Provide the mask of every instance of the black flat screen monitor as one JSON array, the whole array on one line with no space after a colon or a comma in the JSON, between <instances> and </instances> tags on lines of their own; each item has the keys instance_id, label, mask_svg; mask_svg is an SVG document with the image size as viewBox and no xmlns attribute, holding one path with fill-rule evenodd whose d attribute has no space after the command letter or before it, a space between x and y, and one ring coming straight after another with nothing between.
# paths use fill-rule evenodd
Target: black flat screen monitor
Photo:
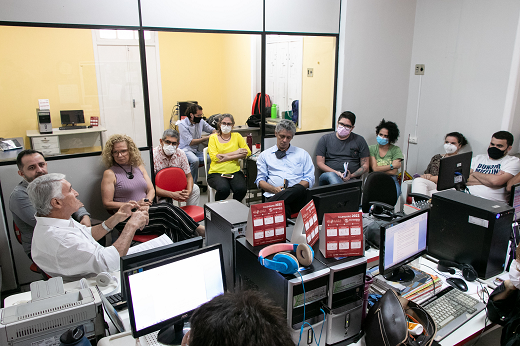
<instances>
[{"instance_id":1,"label":"black flat screen monitor","mask_svg":"<svg viewBox=\"0 0 520 346\"><path fill-rule=\"evenodd\" d=\"M520 183L516 184L511 187L511 191L509 204L515 209L515 219L520 216Z\"/></svg>"},{"instance_id":2,"label":"black flat screen monitor","mask_svg":"<svg viewBox=\"0 0 520 346\"><path fill-rule=\"evenodd\" d=\"M147 264L124 272L124 281L128 288L128 303L130 321L133 337L136 338L160 330L157 339L160 343L181 345L183 322L188 320L196 308L226 291L226 284L221 243L176 256L160 260L150 258Z\"/></svg>"},{"instance_id":3,"label":"black flat screen monitor","mask_svg":"<svg viewBox=\"0 0 520 346\"><path fill-rule=\"evenodd\" d=\"M80 124L85 123L83 110L62 110L61 112L60 110L61 123L64 125L69 125Z\"/></svg>"},{"instance_id":4,"label":"black flat screen monitor","mask_svg":"<svg viewBox=\"0 0 520 346\"><path fill-rule=\"evenodd\" d=\"M308 190L307 199L307 203L313 200L315 205L319 224L321 224L325 213L354 212L359 211L361 200L361 191L362 181L358 179L337 184L314 187Z\"/></svg>"},{"instance_id":5,"label":"black flat screen monitor","mask_svg":"<svg viewBox=\"0 0 520 346\"><path fill-rule=\"evenodd\" d=\"M131 269L147 264L151 259L156 260L160 260L182 254L191 251L202 248L203 244L203 239L200 236L192 238L156 248L151 249L120 257L121 288L121 292L123 300L127 299L126 287L124 283L124 272Z\"/></svg>"},{"instance_id":6,"label":"black flat screen monitor","mask_svg":"<svg viewBox=\"0 0 520 346\"><path fill-rule=\"evenodd\" d=\"M466 183L469 177L472 155L472 151L451 156L446 156L440 160L439 172L437 186L438 191L454 188L462 192L466 187Z\"/></svg>"},{"instance_id":7,"label":"black flat screen monitor","mask_svg":"<svg viewBox=\"0 0 520 346\"><path fill-rule=\"evenodd\" d=\"M381 227L380 234L380 244L379 271L388 281L401 281L405 282L410 281L414 278L415 274L407 264L425 253L427 249L427 238L429 209L424 209L393 221Z\"/></svg>"}]
</instances>

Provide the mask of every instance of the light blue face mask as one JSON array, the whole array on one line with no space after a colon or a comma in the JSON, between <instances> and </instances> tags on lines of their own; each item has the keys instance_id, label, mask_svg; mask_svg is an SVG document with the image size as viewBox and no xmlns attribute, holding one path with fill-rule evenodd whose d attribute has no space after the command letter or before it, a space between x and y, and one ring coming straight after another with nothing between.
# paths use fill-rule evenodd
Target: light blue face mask
<instances>
[{"instance_id":1,"label":"light blue face mask","mask_svg":"<svg viewBox=\"0 0 520 346\"><path fill-rule=\"evenodd\" d=\"M385 145L389 143L387 142L389 142L387 138L382 138L384 137L377 136L377 141L379 145Z\"/></svg>"}]
</instances>

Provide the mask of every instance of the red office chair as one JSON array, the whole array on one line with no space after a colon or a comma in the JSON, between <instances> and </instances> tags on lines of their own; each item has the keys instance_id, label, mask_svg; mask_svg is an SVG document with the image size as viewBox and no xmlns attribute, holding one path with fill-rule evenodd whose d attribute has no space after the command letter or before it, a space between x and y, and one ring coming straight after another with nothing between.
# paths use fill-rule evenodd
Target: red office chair
<instances>
[{"instance_id":1,"label":"red office chair","mask_svg":"<svg viewBox=\"0 0 520 346\"><path fill-rule=\"evenodd\" d=\"M46 280L47 279L51 277L44 273L33 261L31 265L30 264L30 269L32 272L44 275L44 279L46 276ZM21 232L20 230L14 221L13 220L13 224L14 232L17 240L21 245L22 243L21 236Z\"/></svg>"},{"instance_id":2,"label":"red office chair","mask_svg":"<svg viewBox=\"0 0 520 346\"><path fill-rule=\"evenodd\" d=\"M155 180L156 185L162 189L168 191L173 192L180 191L184 190L187 186L187 182L185 172L181 168L175 167L171 167L160 170L157 174ZM195 222L201 222L204 218L204 211L203 207L190 205L188 206L183 206L181 207L189 216L193 218Z\"/></svg>"}]
</instances>

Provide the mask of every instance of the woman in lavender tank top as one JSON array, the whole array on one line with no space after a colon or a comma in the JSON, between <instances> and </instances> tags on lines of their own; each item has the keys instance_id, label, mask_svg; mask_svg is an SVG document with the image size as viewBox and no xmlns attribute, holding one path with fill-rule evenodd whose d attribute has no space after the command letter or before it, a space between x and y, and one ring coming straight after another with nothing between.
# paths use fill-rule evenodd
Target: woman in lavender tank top
<instances>
[{"instance_id":1,"label":"woman in lavender tank top","mask_svg":"<svg viewBox=\"0 0 520 346\"><path fill-rule=\"evenodd\" d=\"M155 197L155 189L146 170L138 148L130 137L125 135L113 135L108 140L103 150L102 159L108 169L104 171L101 187L102 203L107 210L118 210L120 206L129 201L137 201L141 208L148 208L149 218L149 224L143 231L147 233L157 232L166 233L175 241L198 235L204 235L204 226L198 224L180 208L169 203L151 204Z\"/></svg>"}]
</instances>

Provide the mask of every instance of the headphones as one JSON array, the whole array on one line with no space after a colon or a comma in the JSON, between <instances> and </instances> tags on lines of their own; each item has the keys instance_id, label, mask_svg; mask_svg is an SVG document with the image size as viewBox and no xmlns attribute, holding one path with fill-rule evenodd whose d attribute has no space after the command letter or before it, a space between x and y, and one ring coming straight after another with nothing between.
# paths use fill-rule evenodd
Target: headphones
<instances>
[{"instance_id":1,"label":"headphones","mask_svg":"<svg viewBox=\"0 0 520 346\"><path fill-rule=\"evenodd\" d=\"M469 264L461 264L454 262L444 260L440 260L438 263L437 269L443 272L448 272L453 275L455 274L455 270L453 267L461 270L463 275L464 279L471 282L477 280L478 274L474 268Z\"/></svg>"},{"instance_id":2,"label":"headphones","mask_svg":"<svg viewBox=\"0 0 520 346\"><path fill-rule=\"evenodd\" d=\"M283 274L294 274L298 272L299 264L306 267L312 264L314 256L314 250L307 244L297 244L281 243L268 246L264 248L260 251L258 259L261 265L269 269L276 270ZM279 251L295 251L296 257L288 253ZM272 260L266 259L266 257L275 253L275 255Z\"/></svg>"},{"instance_id":3,"label":"headphones","mask_svg":"<svg viewBox=\"0 0 520 346\"><path fill-rule=\"evenodd\" d=\"M373 202L373 203L370 207L369 211L369 215L372 215L382 220L390 221L397 217L397 215L393 212L395 208L387 204L379 202Z\"/></svg>"}]
</instances>

